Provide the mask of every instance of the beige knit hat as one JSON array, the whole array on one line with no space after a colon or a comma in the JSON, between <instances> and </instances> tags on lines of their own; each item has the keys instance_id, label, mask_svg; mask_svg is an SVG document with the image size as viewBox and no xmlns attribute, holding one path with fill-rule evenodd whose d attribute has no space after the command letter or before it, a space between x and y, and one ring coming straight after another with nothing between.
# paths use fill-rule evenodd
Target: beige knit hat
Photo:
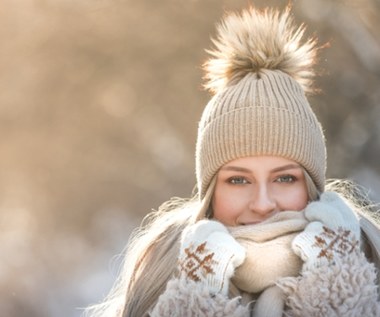
<instances>
[{"instance_id":1,"label":"beige knit hat","mask_svg":"<svg viewBox=\"0 0 380 317\"><path fill-rule=\"evenodd\" d=\"M288 8L283 12L272 10L258 11L252 8L239 14L229 14L218 27L218 38L214 40L215 50L209 52L212 56L205 64L207 87L215 94L205 108L199 126L196 150L196 174L200 198L203 199L213 177L222 166L230 161L241 157L263 155L276 155L296 161L306 169L320 191L324 190L326 164L326 152L323 131L305 96L305 92L310 92L314 73L313 68L318 50L315 38L302 41L305 27L295 27Z\"/></svg>"}]
</instances>

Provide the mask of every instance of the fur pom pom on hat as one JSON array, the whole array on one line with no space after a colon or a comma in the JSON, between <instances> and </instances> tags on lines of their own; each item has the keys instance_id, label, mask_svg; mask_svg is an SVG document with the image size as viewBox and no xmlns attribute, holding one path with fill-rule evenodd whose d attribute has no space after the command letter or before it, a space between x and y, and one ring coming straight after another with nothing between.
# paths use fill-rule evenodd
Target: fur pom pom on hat
<instances>
[{"instance_id":1,"label":"fur pom pom on hat","mask_svg":"<svg viewBox=\"0 0 380 317\"><path fill-rule=\"evenodd\" d=\"M196 174L200 198L203 199L213 177L222 166L230 161L241 157L263 155L281 156L295 161L305 168L320 191L324 190L326 163L326 151L323 131L305 96L312 88L315 62L318 50L316 40L311 38L304 40L304 26L296 27L291 17L289 7L283 12L269 9L262 11L251 8L239 14L229 14L218 27L217 38L213 40L214 50L208 51L211 57L204 65L207 81L206 86L214 95L203 112L199 125L196 149Z\"/></svg>"}]
</instances>

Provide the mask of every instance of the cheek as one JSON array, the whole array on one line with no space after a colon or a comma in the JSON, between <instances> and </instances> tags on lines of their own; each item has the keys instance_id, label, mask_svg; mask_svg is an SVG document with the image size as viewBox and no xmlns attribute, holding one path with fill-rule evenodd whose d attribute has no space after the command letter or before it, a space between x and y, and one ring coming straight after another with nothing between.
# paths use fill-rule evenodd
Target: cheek
<instances>
[{"instance_id":1,"label":"cheek","mask_svg":"<svg viewBox=\"0 0 380 317\"><path fill-rule=\"evenodd\" d=\"M226 225L232 226L236 224L237 219L244 209L242 202L242 200L236 199L236 196L229 193L224 193L220 191L216 191L212 200L212 206L214 218Z\"/></svg>"},{"instance_id":2,"label":"cheek","mask_svg":"<svg viewBox=\"0 0 380 317\"><path fill-rule=\"evenodd\" d=\"M278 195L278 199L277 201L281 210L290 210L299 211L303 210L306 206L308 202L308 194L306 188L300 187L301 188L296 188L290 192L286 192Z\"/></svg>"}]
</instances>

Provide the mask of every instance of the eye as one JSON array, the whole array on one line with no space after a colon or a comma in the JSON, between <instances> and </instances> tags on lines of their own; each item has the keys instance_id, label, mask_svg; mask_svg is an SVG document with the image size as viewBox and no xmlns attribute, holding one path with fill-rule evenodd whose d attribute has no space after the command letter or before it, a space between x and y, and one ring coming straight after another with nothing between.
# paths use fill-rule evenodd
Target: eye
<instances>
[{"instance_id":1,"label":"eye","mask_svg":"<svg viewBox=\"0 0 380 317\"><path fill-rule=\"evenodd\" d=\"M284 176L280 176L274 181L281 183L292 183L296 181L298 179L295 176L291 175L282 175Z\"/></svg>"},{"instance_id":2,"label":"eye","mask_svg":"<svg viewBox=\"0 0 380 317\"><path fill-rule=\"evenodd\" d=\"M235 177L232 177L227 180L228 182L228 183L236 185L242 185L247 184L249 183L247 179L243 177L237 176L233 176Z\"/></svg>"}]
</instances>

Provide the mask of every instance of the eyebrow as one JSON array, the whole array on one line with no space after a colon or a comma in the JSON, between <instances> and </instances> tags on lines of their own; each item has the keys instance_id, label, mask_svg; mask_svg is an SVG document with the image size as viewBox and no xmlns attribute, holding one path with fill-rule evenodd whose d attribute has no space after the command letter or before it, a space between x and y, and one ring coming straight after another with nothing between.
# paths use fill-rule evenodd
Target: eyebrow
<instances>
[{"instance_id":1,"label":"eyebrow","mask_svg":"<svg viewBox=\"0 0 380 317\"><path fill-rule=\"evenodd\" d=\"M249 173L253 172L250 169L238 166L229 165L221 168L221 170L226 171L233 171L238 172ZM272 172L278 172L287 170L292 169L300 169L301 167L300 165L296 164L288 164L286 165L277 167L269 171Z\"/></svg>"}]
</instances>

